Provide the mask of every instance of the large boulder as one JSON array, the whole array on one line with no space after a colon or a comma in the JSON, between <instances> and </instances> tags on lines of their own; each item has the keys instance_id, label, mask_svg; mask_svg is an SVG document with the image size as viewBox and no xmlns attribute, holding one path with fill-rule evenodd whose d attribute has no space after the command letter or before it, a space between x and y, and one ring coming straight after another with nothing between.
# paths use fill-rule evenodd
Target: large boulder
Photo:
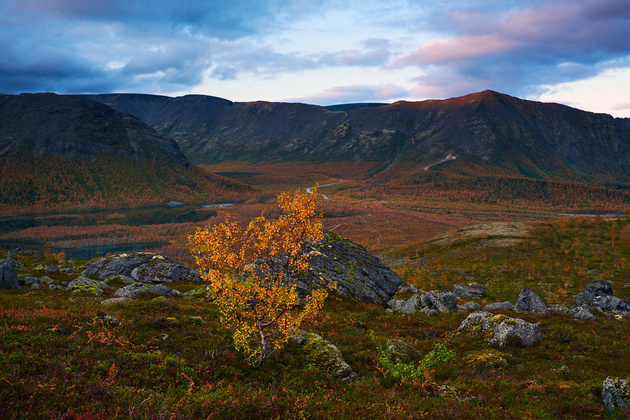
<instances>
[{"instance_id":1,"label":"large boulder","mask_svg":"<svg viewBox=\"0 0 630 420\"><path fill-rule=\"evenodd\" d=\"M332 375L334 379L344 383L349 383L353 382L357 379L357 375L353 372L351 367L344 360L342 354L335 345L316 334L299 330L290 340L302 346L306 354L307 360L315 367L323 370Z\"/></svg>"},{"instance_id":2,"label":"large boulder","mask_svg":"<svg viewBox=\"0 0 630 420\"><path fill-rule=\"evenodd\" d=\"M104 289L108 287L107 283L103 281L93 280L83 276L81 276L77 279L73 280L66 286L66 290L72 291L83 292L90 292L95 294L102 295Z\"/></svg>"},{"instance_id":3,"label":"large boulder","mask_svg":"<svg viewBox=\"0 0 630 420\"><path fill-rule=\"evenodd\" d=\"M310 253L309 270L300 274L297 289L301 299L309 294L312 289L322 287L333 282L337 283L337 292L348 297L385 306L395 293L402 283L402 279L388 267L381 263L379 259L371 254L363 247L351 241L329 232L325 232L324 238L320 243L308 246L306 251Z\"/></svg>"},{"instance_id":4,"label":"large boulder","mask_svg":"<svg viewBox=\"0 0 630 420\"><path fill-rule=\"evenodd\" d=\"M515 310L524 312L533 313L543 312L543 311L547 310L547 307L540 297L528 288L523 288L520 293L518 298L514 306Z\"/></svg>"},{"instance_id":5,"label":"large boulder","mask_svg":"<svg viewBox=\"0 0 630 420\"><path fill-rule=\"evenodd\" d=\"M489 312L480 311L472 313L463 321L458 329L458 332L464 332L476 337L482 337L487 345L498 345L502 347L506 346L511 338L525 346L530 346L542 340L542 334L538 325L529 323L521 319L508 317L504 315L495 315Z\"/></svg>"},{"instance_id":6,"label":"large boulder","mask_svg":"<svg viewBox=\"0 0 630 420\"><path fill-rule=\"evenodd\" d=\"M12 258L9 258L5 260L0 260L0 289L5 289L13 287L19 287L19 283L14 261Z\"/></svg>"},{"instance_id":7,"label":"large boulder","mask_svg":"<svg viewBox=\"0 0 630 420\"><path fill-rule=\"evenodd\" d=\"M103 258L87 267L83 272L84 276L92 274L103 280L115 276L121 275L133 278L134 280L145 283L171 283L177 281L199 281L200 279L198 272L178 263L170 261L160 254L146 253L140 253L125 253Z\"/></svg>"},{"instance_id":8,"label":"large boulder","mask_svg":"<svg viewBox=\"0 0 630 420\"><path fill-rule=\"evenodd\" d=\"M607 377L603 383L602 397L603 403L607 411L611 412L617 410L624 412L630 407L630 381L626 379Z\"/></svg>"}]
</instances>

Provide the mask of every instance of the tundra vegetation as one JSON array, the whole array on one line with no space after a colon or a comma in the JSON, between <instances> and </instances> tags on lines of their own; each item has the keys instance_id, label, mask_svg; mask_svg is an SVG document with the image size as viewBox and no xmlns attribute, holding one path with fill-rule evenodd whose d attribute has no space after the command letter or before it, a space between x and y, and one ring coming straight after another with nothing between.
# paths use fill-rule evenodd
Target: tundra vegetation
<instances>
[{"instance_id":1,"label":"tundra vegetation","mask_svg":"<svg viewBox=\"0 0 630 420\"><path fill-rule=\"evenodd\" d=\"M64 269L81 272L87 261L69 261L59 244L83 246L124 237L121 243L154 241L168 243L157 251L192 266L188 237L198 229L233 221L245 226L264 211L267 222L281 220L275 193L345 179L322 190L331 200L318 200L324 228L364 245L392 267L409 284L424 290L452 290L455 284L477 283L488 287L480 298L459 300L484 304L515 300L526 286L549 304L571 305L592 280L611 281L615 296L630 300L630 225L623 197L607 201L602 189L582 201L579 188L564 208L561 200L532 196L531 200L490 199L483 189L468 197L465 186L452 196L421 183L398 189L386 185L371 186L359 179L334 174L335 178L323 176L316 165L301 173L286 171L292 182L283 183L278 171L225 166L235 178L254 177L257 190L229 207L208 209L210 217L186 222L138 226L116 223L125 219L114 215L93 226L30 227L3 234L2 240L39 241L47 244L49 252L15 251L18 275L39 277L39 287L0 290L0 418L117 419L275 418L302 419L513 418L623 418L620 412L607 412L602 402L602 387L607 376L630 378L629 319L598 314L595 320L576 319L558 312L522 313L511 310L491 310L492 314L522 319L539 327L543 340L529 347L512 342L501 348L484 344L483 340L456 331L469 313L405 314L330 292L319 311L303 321L299 329L317 334L334 345L357 376L352 382L340 382L305 352L305 347L292 339L257 367L239 349L218 305L197 292L200 283L179 282L169 285L183 295L158 299L146 294L125 302L104 306L100 301L115 297L115 290L127 285L122 278L112 279L99 297L95 288L85 287L72 292L58 286L75 278ZM409 350L403 357L384 353L393 342L403 342ZM562 213L606 211L621 213L613 217L571 216ZM552 184L568 196L574 191ZM396 295L396 299L407 299L411 294ZM46 273L47 265L60 268Z\"/></svg>"}]
</instances>

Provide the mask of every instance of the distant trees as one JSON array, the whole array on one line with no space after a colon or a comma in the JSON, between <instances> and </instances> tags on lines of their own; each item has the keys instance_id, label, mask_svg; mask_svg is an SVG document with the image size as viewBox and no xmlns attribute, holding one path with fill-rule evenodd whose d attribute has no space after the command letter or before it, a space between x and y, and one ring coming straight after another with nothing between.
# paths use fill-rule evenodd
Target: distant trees
<instances>
[{"instance_id":1,"label":"distant trees","mask_svg":"<svg viewBox=\"0 0 630 420\"><path fill-rule=\"evenodd\" d=\"M315 216L315 195L298 192L291 196L283 193L278 196L280 207L283 211L277 221L266 220L264 216L257 217L246 226L240 226L232 218L221 224L198 229L190 238L197 264L201 267L203 278L212 284L214 301L219 307L223 324L232 330L236 348L244 352L253 365L259 364L284 345L303 320L317 313L321 308L328 293L326 288L314 290L301 310L295 309L298 302L295 279L300 272L307 269L309 254L302 251L306 240L317 242L323 238L321 219Z\"/></svg>"}]
</instances>

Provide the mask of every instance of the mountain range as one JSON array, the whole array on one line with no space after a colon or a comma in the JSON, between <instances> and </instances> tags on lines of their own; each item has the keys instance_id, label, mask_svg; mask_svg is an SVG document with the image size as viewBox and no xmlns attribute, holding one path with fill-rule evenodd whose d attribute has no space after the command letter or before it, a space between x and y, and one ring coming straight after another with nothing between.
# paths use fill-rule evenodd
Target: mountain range
<instances>
[{"instance_id":1,"label":"mountain range","mask_svg":"<svg viewBox=\"0 0 630 420\"><path fill-rule=\"evenodd\" d=\"M463 175L493 175L577 181L607 185L624 185L630 183L630 119L583 111L563 105L525 100L492 91L484 91L458 98L386 104L355 104L326 107L305 104L260 102L236 103L215 97L192 95L174 98L150 95L122 94L92 95L91 98L141 119L161 134L176 141L191 162L209 164L230 161L261 162L289 162L294 161L363 163L371 175L390 176L419 172L429 165L441 161L440 171Z\"/></svg>"}]
</instances>

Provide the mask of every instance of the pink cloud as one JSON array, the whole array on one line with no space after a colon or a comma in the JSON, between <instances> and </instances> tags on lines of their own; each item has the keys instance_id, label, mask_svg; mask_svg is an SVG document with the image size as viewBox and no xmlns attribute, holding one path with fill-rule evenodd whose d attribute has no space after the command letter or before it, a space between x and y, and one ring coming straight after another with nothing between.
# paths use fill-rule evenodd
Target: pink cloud
<instances>
[{"instance_id":1,"label":"pink cloud","mask_svg":"<svg viewBox=\"0 0 630 420\"><path fill-rule=\"evenodd\" d=\"M450 40L439 40L427 43L419 46L411 53L405 56L399 57L395 62L393 66L395 68L411 65L443 64L455 60L479 57L505 52L516 47L519 43L493 35L482 35L480 36L464 36Z\"/></svg>"},{"instance_id":2,"label":"pink cloud","mask_svg":"<svg viewBox=\"0 0 630 420\"><path fill-rule=\"evenodd\" d=\"M382 84L378 85L352 85L338 86L327 89L317 94L306 97L294 99L293 100L322 104L360 102L379 101L388 101L408 96L408 91L402 87L392 84Z\"/></svg>"},{"instance_id":3,"label":"pink cloud","mask_svg":"<svg viewBox=\"0 0 630 420\"><path fill-rule=\"evenodd\" d=\"M630 102L628 103L623 103L617 104L612 107L613 110L625 110L630 109Z\"/></svg>"}]
</instances>

